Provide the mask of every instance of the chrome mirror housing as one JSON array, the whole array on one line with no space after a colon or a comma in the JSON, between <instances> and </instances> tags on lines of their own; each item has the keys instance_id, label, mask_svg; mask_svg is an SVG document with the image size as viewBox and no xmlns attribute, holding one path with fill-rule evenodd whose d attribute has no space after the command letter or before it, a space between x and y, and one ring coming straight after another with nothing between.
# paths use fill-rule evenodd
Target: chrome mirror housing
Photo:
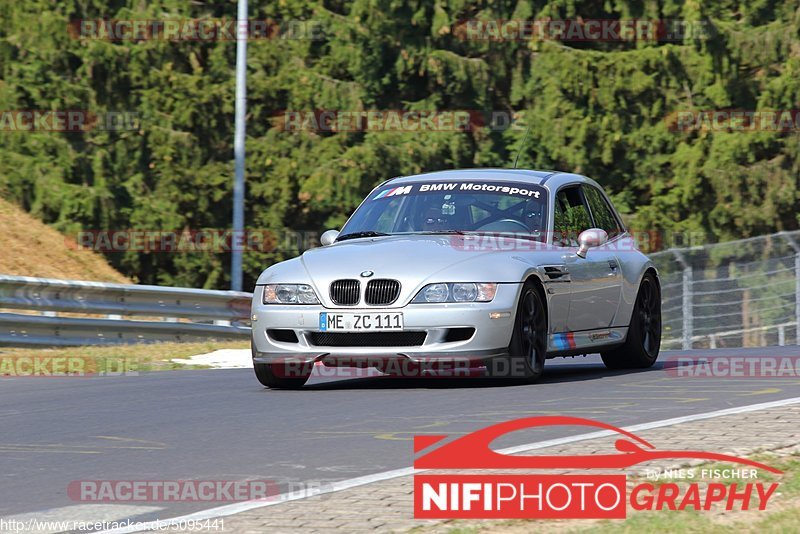
<instances>
[{"instance_id":1,"label":"chrome mirror housing","mask_svg":"<svg viewBox=\"0 0 800 534\"><path fill-rule=\"evenodd\" d=\"M324 232L320 237L320 242L322 246L327 246L333 244L338 236L340 232L337 230L331 229Z\"/></svg>"},{"instance_id":2,"label":"chrome mirror housing","mask_svg":"<svg viewBox=\"0 0 800 534\"><path fill-rule=\"evenodd\" d=\"M608 236L606 231L598 228L592 228L582 231L578 238L579 247L577 252L577 256L585 259L589 248L601 246L608 241Z\"/></svg>"}]
</instances>

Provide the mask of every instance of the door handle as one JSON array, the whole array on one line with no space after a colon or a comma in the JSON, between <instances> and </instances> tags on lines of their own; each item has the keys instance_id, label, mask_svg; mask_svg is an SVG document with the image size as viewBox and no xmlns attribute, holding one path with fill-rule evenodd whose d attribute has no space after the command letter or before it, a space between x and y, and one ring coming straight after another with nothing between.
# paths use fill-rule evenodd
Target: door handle
<instances>
[{"instance_id":1,"label":"door handle","mask_svg":"<svg viewBox=\"0 0 800 534\"><path fill-rule=\"evenodd\" d=\"M616 260L609 260L608 263L610 270L611 268L611 273L609 274L613 275L617 274L618 270L618 264Z\"/></svg>"}]
</instances>

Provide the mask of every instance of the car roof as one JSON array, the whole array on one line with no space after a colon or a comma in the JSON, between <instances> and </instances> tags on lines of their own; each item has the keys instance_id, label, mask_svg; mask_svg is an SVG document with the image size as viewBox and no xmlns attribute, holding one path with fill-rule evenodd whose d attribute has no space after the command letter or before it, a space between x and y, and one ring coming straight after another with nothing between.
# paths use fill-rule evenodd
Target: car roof
<instances>
[{"instance_id":1,"label":"car roof","mask_svg":"<svg viewBox=\"0 0 800 534\"><path fill-rule=\"evenodd\" d=\"M393 184L412 183L443 179L447 180L462 179L471 179L515 181L525 183L540 183L545 178L559 172L549 170L545 171L539 170L513 169L487 168L473 168L471 169L461 169L438 171L406 176L396 177L386 181Z\"/></svg>"},{"instance_id":2,"label":"car roof","mask_svg":"<svg viewBox=\"0 0 800 534\"><path fill-rule=\"evenodd\" d=\"M407 176L396 177L386 181L381 186L388 184L397 185L438 180L460 180L507 181L517 182L525 184L536 184L541 185L553 191L565 184L572 183L588 183L602 188L598 183L591 179L581 175L559 171L545 170L511 169L495 168L473 168L469 169L462 169L438 171Z\"/></svg>"}]
</instances>

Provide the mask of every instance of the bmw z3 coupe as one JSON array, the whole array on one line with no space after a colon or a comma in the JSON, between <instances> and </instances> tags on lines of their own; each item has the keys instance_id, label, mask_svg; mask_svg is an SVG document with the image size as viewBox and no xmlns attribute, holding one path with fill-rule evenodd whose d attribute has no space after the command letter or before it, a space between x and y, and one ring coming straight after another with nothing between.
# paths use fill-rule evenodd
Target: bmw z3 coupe
<instances>
[{"instance_id":1,"label":"bmw z3 coupe","mask_svg":"<svg viewBox=\"0 0 800 534\"><path fill-rule=\"evenodd\" d=\"M252 353L256 376L263 385L275 388L299 388L306 382L316 361L331 366L364 364L384 370L391 364L425 365L461 362L485 369L486 375L533 381L540 377L547 358L599 353L608 368L645 368L653 365L659 353L661 333L661 305L659 275L652 262L640 252L600 184L586 177L562 172L501 169L474 169L436 172L390 179L373 189L340 230L330 230L321 235L322 246L267 268L257 280L252 307Z\"/></svg>"}]
</instances>

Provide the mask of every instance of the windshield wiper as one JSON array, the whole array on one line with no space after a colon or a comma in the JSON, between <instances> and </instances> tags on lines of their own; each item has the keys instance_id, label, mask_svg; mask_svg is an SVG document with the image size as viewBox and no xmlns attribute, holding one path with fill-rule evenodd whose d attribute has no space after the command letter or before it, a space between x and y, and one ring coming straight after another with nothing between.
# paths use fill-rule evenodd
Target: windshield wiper
<instances>
[{"instance_id":1,"label":"windshield wiper","mask_svg":"<svg viewBox=\"0 0 800 534\"><path fill-rule=\"evenodd\" d=\"M418 235L445 235L449 234L462 235L466 235L469 231L459 230L434 230L432 231L425 231L413 232L413 234Z\"/></svg>"},{"instance_id":2,"label":"windshield wiper","mask_svg":"<svg viewBox=\"0 0 800 534\"><path fill-rule=\"evenodd\" d=\"M355 232L339 235L336 239L337 242L346 240L351 239L373 237L389 236L390 234L380 232L372 231L362 231L358 232Z\"/></svg>"},{"instance_id":3,"label":"windshield wiper","mask_svg":"<svg viewBox=\"0 0 800 534\"><path fill-rule=\"evenodd\" d=\"M498 232L471 230L441 230L437 231L426 231L414 232L413 235L482 235L507 236L512 238L516 238L536 241L540 240L540 236L518 232Z\"/></svg>"}]
</instances>

